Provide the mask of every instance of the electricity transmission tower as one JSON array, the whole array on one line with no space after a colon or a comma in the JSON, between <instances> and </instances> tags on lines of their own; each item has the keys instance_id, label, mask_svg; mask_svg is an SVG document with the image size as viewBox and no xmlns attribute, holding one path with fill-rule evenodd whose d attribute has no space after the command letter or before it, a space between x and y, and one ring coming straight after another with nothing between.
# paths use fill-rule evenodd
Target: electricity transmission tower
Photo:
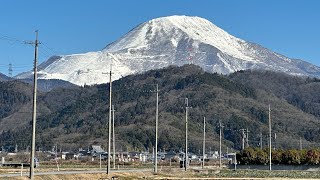
<instances>
[{"instance_id":1,"label":"electricity transmission tower","mask_svg":"<svg viewBox=\"0 0 320 180\"><path fill-rule=\"evenodd\" d=\"M12 71L13 73L12 64L13 63L9 63L9 69L8 67L9 74L8 72L9 77L12 77Z\"/></svg>"}]
</instances>

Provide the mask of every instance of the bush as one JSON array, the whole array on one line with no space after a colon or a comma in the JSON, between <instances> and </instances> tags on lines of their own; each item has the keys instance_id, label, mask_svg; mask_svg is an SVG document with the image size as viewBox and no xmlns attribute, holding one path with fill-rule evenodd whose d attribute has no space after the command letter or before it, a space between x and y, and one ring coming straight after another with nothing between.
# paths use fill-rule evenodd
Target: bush
<instances>
[{"instance_id":1,"label":"bush","mask_svg":"<svg viewBox=\"0 0 320 180\"><path fill-rule=\"evenodd\" d=\"M272 163L275 164L296 165L304 164L317 165L320 163L320 150L316 149L308 150L298 150L294 149L286 150L285 151L280 149L281 150L272 150ZM268 163L269 161L268 153L269 151L268 149L262 150L258 148L246 148L239 153L237 157L241 164L257 164L264 165Z\"/></svg>"}]
</instances>

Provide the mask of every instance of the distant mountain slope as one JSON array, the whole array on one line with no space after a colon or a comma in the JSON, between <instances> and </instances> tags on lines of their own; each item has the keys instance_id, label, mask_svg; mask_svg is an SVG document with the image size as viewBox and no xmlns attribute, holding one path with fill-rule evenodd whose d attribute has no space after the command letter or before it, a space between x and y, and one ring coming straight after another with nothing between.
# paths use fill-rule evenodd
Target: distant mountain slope
<instances>
[{"instance_id":1,"label":"distant mountain slope","mask_svg":"<svg viewBox=\"0 0 320 180\"><path fill-rule=\"evenodd\" d=\"M33 107L31 106L32 92L32 88L28 84L17 81L5 81L0 83L0 132L5 129L19 132L19 127L24 127L28 125L31 118L26 118L26 112L31 111L27 106Z\"/></svg>"},{"instance_id":2,"label":"distant mountain slope","mask_svg":"<svg viewBox=\"0 0 320 180\"><path fill-rule=\"evenodd\" d=\"M37 90L45 92L51 91L51 90L59 88L64 88L66 89L75 87L76 85L73 84L67 81L54 79L38 79L37 84ZM33 85L33 79L21 79L22 82L25 82L29 84Z\"/></svg>"},{"instance_id":3,"label":"distant mountain slope","mask_svg":"<svg viewBox=\"0 0 320 180\"><path fill-rule=\"evenodd\" d=\"M0 74L0 81L7 81L11 79L11 78L1 73Z\"/></svg>"},{"instance_id":4,"label":"distant mountain slope","mask_svg":"<svg viewBox=\"0 0 320 180\"><path fill-rule=\"evenodd\" d=\"M240 129L246 129L250 130L249 139L250 146L257 146L260 141L259 133L263 133L263 143L266 148L268 129L268 105L271 104L272 132L277 134L277 148L294 148L299 147L299 138L303 139L304 147L311 147L320 142L320 135L317 128L320 124L320 117L312 111L303 110L300 106L285 99L286 95L294 94L294 98L307 95L302 91L305 87L310 98L303 99L304 104L320 102L319 90L311 87L318 87L320 83L317 79L305 79L284 74L269 72L257 72L253 73L245 71L234 73L228 76L203 72L202 68L192 65L185 65L181 67L172 66L158 70L152 70L139 75L130 75L113 82L113 103L115 107L115 120L117 143L117 149L128 150L137 149L141 150L150 149L154 146L154 126L156 101L155 84L159 84L159 148L168 150L173 149L177 150L183 148L184 140L185 98L189 98L189 106L193 108L189 112L189 129L190 151L197 152L202 148L202 128L203 116L207 118L208 142L207 147L213 150L218 148L219 120L224 124L223 137L223 147L241 149L241 136ZM37 143L42 149L51 148L53 144L57 144L69 150L87 146L93 143L106 144L107 138L106 126L108 121L108 103L109 97L108 84L79 87L68 89L57 89L44 93L40 93L38 98ZM22 89L29 91L28 100L24 103L14 103L6 105L6 99L16 99L16 95L4 96L7 92L23 90L12 85L7 91L5 86L0 86L5 88L0 93L0 104L9 107L9 113L3 113L0 122L0 142L13 143L18 143L20 148L24 148L28 145L25 140L30 136L31 102L32 97L30 93L31 87ZM284 80L292 85L278 87ZM255 82L262 81L255 86ZM260 85L263 83L269 86Z\"/></svg>"},{"instance_id":5,"label":"distant mountain slope","mask_svg":"<svg viewBox=\"0 0 320 180\"><path fill-rule=\"evenodd\" d=\"M260 69L284 72L288 74L320 77L320 68L311 64L301 60L291 59L256 44L244 41L229 34L207 20L199 17L179 16L171 16L154 19L139 25L121 38L105 47L102 51L79 54L57 56L53 56L45 62L39 65L39 79L61 79L79 85L88 85L106 83L108 78L107 72L109 72L112 64L113 80L116 80L124 76L137 73L142 73L149 70L162 68L171 65L181 66L185 64L193 64L198 65L208 72L215 72L224 74L228 74L236 71L250 69ZM30 71L16 76L19 78L29 78L33 75Z\"/></svg>"},{"instance_id":6,"label":"distant mountain slope","mask_svg":"<svg viewBox=\"0 0 320 180\"><path fill-rule=\"evenodd\" d=\"M256 88L264 90L268 92L276 95L277 97L286 99L288 103L293 105L308 113L320 118L320 79L314 78L305 78L295 77L282 73L276 73L268 71L240 71L242 72L237 72L230 75L230 78L235 81L246 85L247 86Z\"/></svg>"}]
</instances>

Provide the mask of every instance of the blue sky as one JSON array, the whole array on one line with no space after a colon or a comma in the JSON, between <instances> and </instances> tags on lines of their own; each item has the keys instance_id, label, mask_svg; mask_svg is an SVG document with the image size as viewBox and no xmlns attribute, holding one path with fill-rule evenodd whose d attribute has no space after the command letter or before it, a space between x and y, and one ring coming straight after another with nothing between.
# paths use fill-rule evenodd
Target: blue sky
<instances>
[{"instance_id":1,"label":"blue sky","mask_svg":"<svg viewBox=\"0 0 320 180\"><path fill-rule=\"evenodd\" d=\"M186 15L203 17L233 35L244 40L254 42L288 57L302 59L320 66L320 10L320 1L315 0L225 0L129 0L58 0L2 0L0 6L0 72L8 75L8 64L12 63L14 75L23 71L32 69L34 52L32 46L23 43L23 41L34 40L35 36L34 30L39 30L39 39L42 43L39 49L39 63L43 62L53 55L81 53L100 50L126 33L139 24L154 18L173 15Z\"/></svg>"}]
</instances>

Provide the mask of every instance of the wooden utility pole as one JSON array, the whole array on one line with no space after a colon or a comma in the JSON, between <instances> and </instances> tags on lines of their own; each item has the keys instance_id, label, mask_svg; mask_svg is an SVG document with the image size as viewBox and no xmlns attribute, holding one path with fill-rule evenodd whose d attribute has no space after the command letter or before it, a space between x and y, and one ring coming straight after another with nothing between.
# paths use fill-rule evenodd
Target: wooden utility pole
<instances>
[{"instance_id":1,"label":"wooden utility pole","mask_svg":"<svg viewBox=\"0 0 320 180\"><path fill-rule=\"evenodd\" d=\"M188 104L188 98L185 98L186 109L186 113L185 126L185 171L187 171L188 161L188 107L189 109Z\"/></svg>"},{"instance_id":2,"label":"wooden utility pole","mask_svg":"<svg viewBox=\"0 0 320 180\"><path fill-rule=\"evenodd\" d=\"M242 136L242 150L246 149L245 148L245 129L240 129Z\"/></svg>"},{"instance_id":3,"label":"wooden utility pole","mask_svg":"<svg viewBox=\"0 0 320 180\"><path fill-rule=\"evenodd\" d=\"M222 150L221 146L222 142L222 129L223 127L221 121L219 121L219 168L223 167L222 166L221 160L222 156Z\"/></svg>"},{"instance_id":4,"label":"wooden utility pole","mask_svg":"<svg viewBox=\"0 0 320 180\"><path fill-rule=\"evenodd\" d=\"M114 114L115 112L114 105L112 105L112 117L113 115L112 120L112 140L113 146L112 144L113 150L113 157L112 155L113 159L113 169L117 168L115 166L116 159L115 152L115 118Z\"/></svg>"},{"instance_id":5,"label":"wooden utility pole","mask_svg":"<svg viewBox=\"0 0 320 180\"><path fill-rule=\"evenodd\" d=\"M111 173L110 172L110 162L111 146L111 123L112 113L111 115L112 111L112 77L111 79L112 74L112 70L110 69L109 86L109 113L108 130L108 155L107 174Z\"/></svg>"},{"instance_id":6,"label":"wooden utility pole","mask_svg":"<svg viewBox=\"0 0 320 180\"><path fill-rule=\"evenodd\" d=\"M158 147L157 148L158 142L158 116L159 112L158 111L159 97L159 93L158 84L156 84L156 115L155 130L155 155L154 159L155 157L154 161L155 165L154 163L154 173L157 173L157 155L158 157L157 153Z\"/></svg>"},{"instance_id":7,"label":"wooden utility pole","mask_svg":"<svg viewBox=\"0 0 320 180\"><path fill-rule=\"evenodd\" d=\"M269 103L269 168L270 172L272 168L271 167L272 157L271 152L272 154L271 150L272 152L272 147L271 143L272 139L271 128L271 108Z\"/></svg>"},{"instance_id":8,"label":"wooden utility pole","mask_svg":"<svg viewBox=\"0 0 320 180\"><path fill-rule=\"evenodd\" d=\"M33 180L34 178L35 153L35 139L36 121L36 111L37 89L37 71L38 53L38 43L39 45L38 38L38 31L35 31L36 35L36 41L28 44L34 44L35 46L34 66L34 77L33 81L34 85L33 92L33 107L32 126L32 136L31 145L30 162L30 174L29 178Z\"/></svg>"},{"instance_id":9,"label":"wooden utility pole","mask_svg":"<svg viewBox=\"0 0 320 180\"><path fill-rule=\"evenodd\" d=\"M204 116L203 129L203 157L202 168L204 168L205 158L205 141L206 135L205 137L206 131L205 129L206 125L206 121Z\"/></svg>"},{"instance_id":10,"label":"wooden utility pole","mask_svg":"<svg viewBox=\"0 0 320 180\"><path fill-rule=\"evenodd\" d=\"M262 150L263 147L262 142L262 131L260 134L260 149Z\"/></svg>"},{"instance_id":11,"label":"wooden utility pole","mask_svg":"<svg viewBox=\"0 0 320 180\"><path fill-rule=\"evenodd\" d=\"M249 132L247 127L246 132L246 147L249 147L249 137L248 139L249 135Z\"/></svg>"}]
</instances>

